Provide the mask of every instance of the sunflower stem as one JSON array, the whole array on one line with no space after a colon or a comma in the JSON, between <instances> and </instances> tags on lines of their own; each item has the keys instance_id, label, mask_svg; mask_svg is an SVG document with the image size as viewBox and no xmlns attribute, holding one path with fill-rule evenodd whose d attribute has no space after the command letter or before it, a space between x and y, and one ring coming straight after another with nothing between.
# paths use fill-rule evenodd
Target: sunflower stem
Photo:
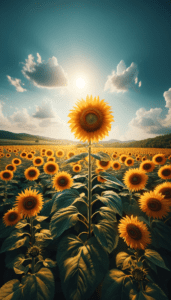
<instances>
[{"instance_id":1,"label":"sunflower stem","mask_svg":"<svg viewBox=\"0 0 171 300\"><path fill-rule=\"evenodd\" d=\"M88 170L88 218L89 234L89 239L91 236L91 221L92 207L91 202L92 194L91 187L92 189L91 174L91 140L90 138L89 145L89 155Z\"/></svg>"},{"instance_id":2,"label":"sunflower stem","mask_svg":"<svg viewBox=\"0 0 171 300\"><path fill-rule=\"evenodd\" d=\"M33 221L33 217L30 217L30 223L31 227L30 225L31 239L31 243L33 247L34 239L34 234ZM32 274L34 274L34 269L35 259L36 258L32 257L32 265L31 266Z\"/></svg>"},{"instance_id":3,"label":"sunflower stem","mask_svg":"<svg viewBox=\"0 0 171 300\"><path fill-rule=\"evenodd\" d=\"M4 193L5 201L7 200L7 181L5 181L5 189Z\"/></svg>"}]
</instances>

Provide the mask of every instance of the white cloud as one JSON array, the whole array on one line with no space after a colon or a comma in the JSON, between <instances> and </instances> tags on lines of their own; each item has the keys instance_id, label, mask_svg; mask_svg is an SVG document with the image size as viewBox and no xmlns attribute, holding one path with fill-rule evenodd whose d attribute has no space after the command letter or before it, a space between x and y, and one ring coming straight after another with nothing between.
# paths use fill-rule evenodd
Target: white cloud
<instances>
[{"instance_id":1,"label":"white cloud","mask_svg":"<svg viewBox=\"0 0 171 300\"><path fill-rule=\"evenodd\" d=\"M142 84L140 80L139 85L140 88Z\"/></svg>"},{"instance_id":2,"label":"white cloud","mask_svg":"<svg viewBox=\"0 0 171 300\"><path fill-rule=\"evenodd\" d=\"M11 124L7 117L4 116L3 112L3 108L4 102L2 101L0 101L0 130L4 130L2 129L8 130L10 128Z\"/></svg>"},{"instance_id":3,"label":"white cloud","mask_svg":"<svg viewBox=\"0 0 171 300\"><path fill-rule=\"evenodd\" d=\"M11 85L15 86L16 90L16 91L21 92L28 91L22 87L21 84L21 79L16 79L18 78L12 79L12 77L8 75L7 76L8 80L11 84Z\"/></svg>"},{"instance_id":4,"label":"white cloud","mask_svg":"<svg viewBox=\"0 0 171 300\"><path fill-rule=\"evenodd\" d=\"M56 113L55 113L51 102L49 101L44 101L41 106L36 106L36 111L33 115L34 118L38 118L42 119L49 118L54 118L56 117Z\"/></svg>"},{"instance_id":5,"label":"white cloud","mask_svg":"<svg viewBox=\"0 0 171 300\"><path fill-rule=\"evenodd\" d=\"M107 80L105 84L104 91L108 90L109 89L111 93L116 92L125 92L129 90L129 88L135 88L135 86L138 81L138 70L137 66L133 61L130 66L131 67L126 68L126 66L123 60L121 60L119 64L117 66L117 72L113 71L112 70L112 75L109 75Z\"/></svg>"},{"instance_id":6,"label":"white cloud","mask_svg":"<svg viewBox=\"0 0 171 300\"><path fill-rule=\"evenodd\" d=\"M152 108L149 110L144 109L146 108L140 108L136 113L136 117L133 118L128 125L128 129L125 134L124 139L126 140L131 139L135 139L139 140L147 138L151 138L156 136L159 135L171 133L171 88L163 94L166 103L165 107L169 108L168 112L163 120L161 117L162 109L160 108Z\"/></svg>"},{"instance_id":7,"label":"white cloud","mask_svg":"<svg viewBox=\"0 0 171 300\"><path fill-rule=\"evenodd\" d=\"M68 79L62 67L59 65L56 57L49 58L47 62L42 62L41 57L39 53L37 53L37 62L38 63L34 62L34 57L30 54L29 56L28 54L28 59L26 59L22 70L22 74L30 81L36 86L40 88L47 88L52 89L60 87L64 87L68 85Z\"/></svg>"}]
</instances>

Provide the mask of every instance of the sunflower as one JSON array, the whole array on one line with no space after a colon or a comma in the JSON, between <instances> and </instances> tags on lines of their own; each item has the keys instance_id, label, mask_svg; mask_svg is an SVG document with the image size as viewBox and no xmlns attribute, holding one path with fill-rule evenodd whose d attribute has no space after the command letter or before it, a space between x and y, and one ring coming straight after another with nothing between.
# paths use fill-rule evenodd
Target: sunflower
<instances>
[{"instance_id":1,"label":"sunflower","mask_svg":"<svg viewBox=\"0 0 171 300\"><path fill-rule=\"evenodd\" d=\"M16 170L16 166L12 164L8 164L5 168L7 170L11 170L9 171L15 172Z\"/></svg>"},{"instance_id":2,"label":"sunflower","mask_svg":"<svg viewBox=\"0 0 171 300\"><path fill-rule=\"evenodd\" d=\"M55 160L55 157L48 157L47 160L47 162L51 161L55 162L56 158Z\"/></svg>"},{"instance_id":3,"label":"sunflower","mask_svg":"<svg viewBox=\"0 0 171 300\"><path fill-rule=\"evenodd\" d=\"M132 214L130 219L127 215L126 217L121 219L120 222L120 224L118 226L118 231L121 237L123 238L127 245L134 249L143 249L143 251L146 247L148 243L149 245L151 242L150 234L145 224L137 219L137 216L135 217L134 218Z\"/></svg>"},{"instance_id":4,"label":"sunflower","mask_svg":"<svg viewBox=\"0 0 171 300\"><path fill-rule=\"evenodd\" d=\"M16 165L20 165L21 164L21 160L17 158L15 158L12 160L12 164Z\"/></svg>"},{"instance_id":5,"label":"sunflower","mask_svg":"<svg viewBox=\"0 0 171 300\"><path fill-rule=\"evenodd\" d=\"M49 149L45 151L45 155L49 157L50 157L54 155L54 151L50 149Z\"/></svg>"},{"instance_id":6,"label":"sunflower","mask_svg":"<svg viewBox=\"0 0 171 300\"><path fill-rule=\"evenodd\" d=\"M170 202L170 201L164 199L164 195L161 194L153 191L149 191L151 192L146 192L140 197L139 202L141 210L146 213L149 217L157 218L161 219L167 215L170 210L169 206Z\"/></svg>"},{"instance_id":7,"label":"sunflower","mask_svg":"<svg viewBox=\"0 0 171 300\"><path fill-rule=\"evenodd\" d=\"M70 151L69 153L68 151L67 158L69 159L76 154L75 153L74 151Z\"/></svg>"},{"instance_id":8,"label":"sunflower","mask_svg":"<svg viewBox=\"0 0 171 300\"><path fill-rule=\"evenodd\" d=\"M61 172L60 172L53 177L53 187L58 191L62 191L66 189L70 189L73 184L73 180L71 176L71 175L64 171L63 171Z\"/></svg>"},{"instance_id":9,"label":"sunflower","mask_svg":"<svg viewBox=\"0 0 171 300\"><path fill-rule=\"evenodd\" d=\"M154 162L150 161L151 160L147 160L143 162L139 165L141 166L138 168L142 171L148 172L152 172L154 170L155 166Z\"/></svg>"},{"instance_id":10,"label":"sunflower","mask_svg":"<svg viewBox=\"0 0 171 300\"><path fill-rule=\"evenodd\" d=\"M89 97L87 94L86 100L82 100L76 103L77 107L76 106L74 110L71 110L71 113L67 116L71 118L68 122L69 123L70 123L71 132L74 132L75 137L79 139L84 142L87 141L89 142L91 140L97 142L105 137L111 129L111 124L114 120L110 110L111 107L107 105L104 101L104 99L100 101L98 95L98 97L93 99L92 95Z\"/></svg>"},{"instance_id":11,"label":"sunflower","mask_svg":"<svg viewBox=\"0 0 171 300\"><path fill-rule=\"evenodd\" d=\"M14 209L10 209L4 214L3 219L3 221L6 226L12 226L18 223L18 222L22 217L22 215L17 211L19 210Z\"/></svg>"},{"instance_id":12,"label":"sunflower","mask_svg":"<svg viewBox=\"0 0 171 300\"><path fill-rule=\"evenodd\" d=\"M38 156L39 157L35 157L33 160L34 167L35 166L39 166L43 165L44 161L42 157Z\"/></svg>"},{"instance_id":13,"label":"sunflower","mask_svg":"<svg viewBox=\"0 0 171 300\"><path fill-rule=\"evenodd\" d=\"M141 159L138 155L136 158L136 161L140 161Z\"/></svg>"},{"instance_id":14,"label":"sunflower","mask_svg":"<svg viewBox=\"0 0 171 300\"><path fill-rule=\"evenodd\" d=\"M121 166L120 162L116 161L113 161L111 165L114 170L120 170Z\"/></svg>"},{"instance_id":15,"label":"sunflower","mask_svg":"<svg viewBox=\"0 0 171 300\"><path fill-rule=\"evenodd\" d=\"M27 153L25 152L21 152L20 157L22 158L26 158L27 157Z\"/></svg>"},{"instance_id":16,"label":"sunflower","mask_svg":"<svg viewBox=\"0 0 171 300\"><path fill-rule=\"evenodd\" d=\"M127 158L127 155L121 154L120 158L119 159L120 162L123 163L124 163Z\"/></svg>"},{"instance_id":17,"label":"sunflower","mask_svg":"<svg viewBox=\"0 0 171 300\"><path fill-rule=\"evenodd\" d=\"M6 157L10 157L12 155L8 153L7 152Z\"/></svg>"},{"instance_id":18,"label":"sunflower","mask_svg":"<svg viewBox=\"0 0 171 300\"><path fill-rule=\"evenodd\" d=\"M116 159L118 156L116 153L113 153L112 156L112 158Z\"/></svg>"},{"instance_id":19,"label":"sunflower","mask_svg":"<svg viewBox=\"0 0 171 300\"><path fill-rule=\"evenodd\" d=\"M26 179L32 181L37 180L40 174L40 171L35 167L30 167L26 169L24 173Z\"/></svg>"},{"instance_id":20,"label":"sunflower","mask_svg":"<svg viewBox=\"0 0 171 300\"><path fill-rule=\"evenodd\" d=\"M109 169L111 165L111 161L102 161L98 160L97 159L96 164L98 168L103 168L105 170Z\"/></svg>"},{"instance_id":21,"label":"sunflower","mask_svg":"<svg viewBox=\"0 0 171 300\"><path fill-rule=\"evenodd\" d=\"M166 179L171 179L171 165L166 165L162 167L158 170L158 176L163 179L168 180Z\"/></svg>"},{"instance_id":22,"label":"sunflower","mask_svg":"<svg viewBox=\"0 0 171 300\"><path fill-rule=\"evenodd\" d=\"M164 195L164 199L171 201L171 182L165 182L163 183L158 185L154 190L155 192L160 193L163 195Z\"/></svg>"},{"instance_id":23,"label":"sunflower","mask_svg":"<svg viewBox=\"0 0 171 300\"><path fill-rule=\"evenodd\" d=\"M102 183L108 181L99 175L98 177L97 175L97 180Z\"/></svg>"},{"instance_id":24,"label":"sunflower","mask_svg":"<svg viewBox=\"0 0 171 300\"><path fill-rule=\"evenodd\" d=\"M129 169L129 170L125 172L124 178L124 182L127 187L131 190L136 191L140 190L144 188L148 179L148 176L142 171L137 168L133 169Z\"/></svg>"},{"instance_id":25,"label":"sunflower","mask_svg":"<svg viewBox=\"0 0 171 300\"><path fill-rule=\"evenodd\" d=\"M1 157L4 157L6 155L3 153L1 153Z\"/></svg>"},{"instance_id":26,"label":"sunflower","mask_svg":"<svg viewBox=\"0 0 171 300\"><path fill-rule=\"evenodd\" d=\"M73 167L73 171L76 172L80 172L81 170L81 165L79 164L75 164Z\"/></svg>"},{"instance_id":27,"label":"sunflower","mask_svg":"<svg viewBox=\"0 0 171 300\"><path fill-rule=\"evenodd\" d=\"M99 174L99 172L103 172L105 170L102 168L96 168L95 170L96 174Z\"/></svg>"},{"instance_id":28,"label":"sunflower","mask_svg":"<svg viewBox=\"0 0 171 300\"><path fill-rule=\"evenodd\" d=\"M171 155L169 155L168 158L168 160L171 160Z\"/></svg>"},{"instance_id":29,"label":"sunflower","mask_svg":"<svg viewBox=\"0 0 171 300\"><path fill-rule=\"evenodd\" d=\"M142 161L146 161L147 159L146 155L145 157L144 155L142 158Z\"/></svg>"},{"instance_id":30,"label":"sunflower","mask_svg":"<svg viewBox=\"0 0 171 300\"><path fill-rule=\"evenodd\" d=\"M164 154L157 154L153 156L152 161L157 165L164 165L166 161L166 158Z\"/></svg>"},{"instance_id":31,"label":"sunflower","mask_svg":"<svg viewBox=\"0 0 171 300\"><path fill-rule=\"evenodd\" d=\"M29 189L25 189L23 193L23 190L16 198L16 203L14 206L18 208L18 212L22 214L25 217L29 217L36 216L41 210L43 206L43 196L42 194L38 194L38 191L34 190L31 190L31 186Z\"/></svg>"},{"instance_id":32,"label":"sunflower","mask_svg":"<svg viewBox=\"0 0 171 300\"><path fill-rule=\"evenodd\" d=\"M58 164L54 162L48 162L44 164L43 168L45 173L50 174L48 175L53 175L58 172L59 168Z\"/></svg>"},{"instance_id":33,"label":"sunflower","mask_svg":"<svg viewBox=\"0 0 171 300\"><path fill-rule=\"evenodd\" d=\"M59 157L63 157L64 155L64 151L63 150L60 150L56 151L56 156Z\"/></svg>"},{"instance_id":34,"label":"sunflower","mask_svg":"<svg viewBox=\"0 0 171 300\"><path fill-rule=\"evenodd\" d=\"M27 156L27 158L28 160L32 160L34 155L32 153L28 153Z\"/></svg>"},{"instance_id":35,"label":"sunflower","mask_svg":"<svg viewBox=\"0 0 171 300\"><path fill-rule=\"evenodd\" d=\"M125 165L128 166L133 166L134 164L134 159L131 157L127 157L125 161Z\"/></svg>"},{"instance_id":36,"label":"sunflower","mask_svg":"<svg viewBox=\"0 0 171 300\"><path fill-rule=\"evenodd\" d=\"M5 171L1 171L0 174L0 178L5 181L8 181L12 179L13 177L13 172L9 170L3 170Z\"/></svg>"}]
</instances>

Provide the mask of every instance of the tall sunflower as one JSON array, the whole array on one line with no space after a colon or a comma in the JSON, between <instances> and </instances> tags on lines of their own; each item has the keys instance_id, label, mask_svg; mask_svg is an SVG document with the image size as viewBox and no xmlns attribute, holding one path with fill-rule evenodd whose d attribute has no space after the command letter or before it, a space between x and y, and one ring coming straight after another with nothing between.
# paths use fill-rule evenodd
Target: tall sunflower
<instances>
[{"instance_id":1,"label":"tall sunflower","mask_svg":"<svg viewBox=\"0 0 171 300\"><path fill-rule=\"evenodd\" d=\"M31 186L29 189L26 189L20 193L18 195L16 198L16 202L14 205L18 210L18 212L22 214L25 217L29 217L36 216L41 210L43 206L43 196L42 194L38 194L38 191L34 190L31 190Z\"/></svg>"},{"instance_id":2,"label":"tall sunflower","mask_svg":"<svg viewBox=\"0 0 171 300\"><path fill-rule=\"evenodd\" d=\"M18 223L18 222L22 217L22 215L17 211L19 210L12 208L14 209L9 209L4 215L3 217L3 221L6 226L12 226Z\"/></svg>"},{"instance_id":3,"label":"tall sunflower","mask_svg":"<svg viewBox=\"0 0 171 300\"><path fill-rule=\"evenodd\" d=\"M148 172L152 172L154 170L155 166L154 162L153 162L149 160L145 160L147 161L143 161L140 165L139 169L142 171Z\"/></svg>"},{"instance_id":4,"label":"tall sunflower","mask_svg":"<svg viewBox=\"0 0 171 300\"><path fill-rule=\"evenodd\" d=\"M123 238L127 245L134 249L143 249L143 251L146 247L148 243L149 245L151 242L150 234L145 224L137 219L137 216L135 217L134 218L132 214L130 219L127 215L126 217L121 219L120 222L118 226L118 231L121 237Z\"/></svg>"},{"instance_id":5,"label":"tall sunflower","mask_svg":"<svg viewBox=\"0 0 171 300\"><path fill-rule=\"evenodd\" d=\"M166 165L162 167L158 170L158 176L163 179L168 180L166 179L171 179L171 165Z\"/></svg>"},{"instance_id":6,"label":"tall sunflower","mask_svg":"<svg viewBox=\"0 0 171 300\"><path fill-rule=\"evenodd\" d=\"M37 180L40 174L40 171L35 167L30 167L25 170L24 174L27 180L34 181L32 180Z\"/></svg>"},{"instance_id":7,"label":"tall sunflower","mask_svg":"<svg viewBox=\"0 0 171 300\"><path fill-rule=\"evenodd\" d=\"M131 190L136 191L140 190L144 188L148 179L148 176L142 171L137 168L133 169L129 169L129 170L125 172L124 177L124 182L127 187Z\"/></svg>"},{"instance_id":8,"label":"tall sunflower","mask_svg":"<svg viewBox=\"0 0 171 300\"><path fill-rule=\"evenodd\" d=\"M53 178L53 187L58 191L62 191L66 189L70 189L73 184L73 180L70 174L64 171L57 173Z\"/></svg>"},{"instance_id":9,"label":"tall sunflower","mask_svg":"<svg viewBox=\"0 0 171 300\"><path fill-rule=\"evenodd\" d=\"M105 137L111 129L111 122L114 121L113 117L110 110L111 107L107 105L104 101L104 99L100 101L98 95L98 97L93 99L92 94L89 98L88 94L85 101L83 99L76 103L77 107L74 107L74 110L71 110L71 113L67 116L71 119L67 122L70 123L71 132L74 132L75 137L84 142L87 141L93 141L97 142Z\"/></svg>"},{"instance_id":10,"label":"tall sunflower","mask_svg":"<svg viewBox=\"0 0 171 300\"><path fill-rule=\"evenodd\" d=\"M146 192L140 197L139 202L141 210L146 213L149 217L157 218L161 219L167 215L170 210L169 204L170 206L170 201L164 199L164 195L161 194L153 191L149 191L151 192Z\"/></svg>"},{"instance_id":11,"label":"tall sunflower","mask_svg":"<svg viewBox=\"0 0 171 300\"><path fill-rule=\"evenodd\" d=\"M8 181L12 179L13 177L13 172L9 170L3 170L5 171L1 171L0 174L0 178L5 181Z\"/></svg>"}]
</instances>

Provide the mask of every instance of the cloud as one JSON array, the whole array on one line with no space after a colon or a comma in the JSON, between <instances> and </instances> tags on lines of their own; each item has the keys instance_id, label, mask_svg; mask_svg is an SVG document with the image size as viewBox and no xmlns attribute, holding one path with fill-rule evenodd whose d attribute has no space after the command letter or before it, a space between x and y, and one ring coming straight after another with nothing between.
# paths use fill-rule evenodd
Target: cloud
<instances>
[{"instance_id":1,"label":"cloud","mask_svg":"<svg viewBox=\"0 0 171 300\"><path fill-rule=\"evenodd\" d=\"M36 86L40 88L47 88L52 89L60 87L64 87L68 85L68 81L67 76L64 71L62 67L59 65L56 57L49 58L47 62L42 62L41 57L39 53L37 53L37 62L34 61L34 57L30 54L29 56L28 54L28 59L26 59L22 70L22 74L30 81Z\"/></svg>"},{"instance_id":2,"label":"cloud","mask_svg":"<svg viewBox=\"0 0 171 300\"><path fill-rule=\"evenodd\" d=\"M133 61L130 66L131 67L126 68L126 66L123 60L121 60L119 64L117 66L117 72L113 71L112 70L112 75L109 75L107 80L105 84L104 91L108 90L109 89L111 93L115 92L119 93L120 92L125 92L129 90L129 88L135 88L136 84L138 81L138 70L137 66ZM140 83L139 88L141 85Z\"/></svg>"},{"instance_id":3,"label":"cloud","mask_svg":"<svg viewBox=\"0 0 171 300\"><path fill-rule=\"evenodd\" d=\"M34 118L44 119L47 118L55 118L56 116L56 115L52 106L52 103L48 101L44 101L42 105L40 106L36 106L36 111L33 115Z\"/></svg>"},{"instance_id":4,"label":"cloud","mask_svg":"<svg viewBox=\"0 0 171 300\"><path fill-rule=\"evenodd\" d=\"M171 133L171 88L163 94L163 95L166 102L165 108L166 106L169 110L164 119L161 118L162 108L152 108L149 110L144 109L146 108L141 108L136 112L136 116L132 119L128 125L128 129L124 137L126 139L132 139L130 138L142 140L141 139L156 137L154 136Z\"/></svg>"},{"instance_id":5,"label":"cloud","mask_svg":"<svg viewBox=\"0 0 171 300\"><path fill-rule=\"evenodd\" d=\"M21 79L16 79L18 78L12 79L12 77L8 75L7 76L8 80L11 84L12 85L16 87L16 91L21 92L28 91L22 87L21 84Z\"/></svg>"},{"instance_id":6,"label":"cloud","mask_svg":"<svg viewBox=\"0 0 171 300\"><path fill-rule=\"evenodd\" d=\"M7 117L4 116L3 112L3 108L4 102L2 101L0 101L0 130L3 130L4 126L6 131L7 130L10 128L11 124Z\"/></svg>"}]
</instances>

